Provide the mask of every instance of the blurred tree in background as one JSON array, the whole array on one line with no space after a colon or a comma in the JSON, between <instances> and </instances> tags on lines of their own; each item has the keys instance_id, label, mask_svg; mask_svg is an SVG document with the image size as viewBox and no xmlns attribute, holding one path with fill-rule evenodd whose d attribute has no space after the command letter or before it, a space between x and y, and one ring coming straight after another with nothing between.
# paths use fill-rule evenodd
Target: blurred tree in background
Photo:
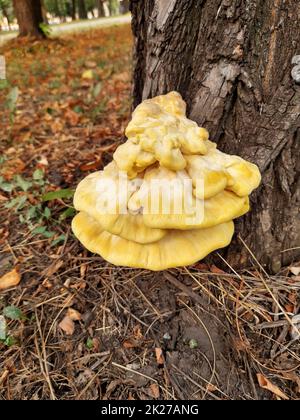
<instances>
[{"instance_id":1,"label":"blurred tree in background","mask_svg":"<svg viewBox=\"0 0 300 420\"><path fill-rule=\"evenodd\" d=\"M19 28L19 37L25 37L44 38L45 35L41 27L41 25L44 21L43 17L41 0L13 0L14 11L18 22Z\"/></svg>"},{"instance_id":2,"label":"blurred tree in background","mask_svg":"<svg viewBox=\"0 0 300 420\"><path fill-rule=\"evenodd\" d=\"M82 19L87 19L88 17L86 4L85 0L78 0L78 8L79 18Z\"/></svg>"},{"instance_id":3,"label":"blurred tree in background","mask_svg":"<svg viewBox=\"0 0 300 420\"><path fill-rule=\"evenodd\" d=\"M12 1L10 0L0 0L0 24L3 18L6 18L9 29L10 29L10 25L13 20L14 16L13 12ZM1 23L0 25L0 30L1 28Z\"/></svg>"},{"instance_id":4,"label":"blurred tree in background","mask_svg":"<svg viewBox=\"0 0 300 420\"><path fill-rule=\"evenodd\" d=\"M118 0L109 0L109 10L110 16L113 16L119 14L119 12L120 4Z\"/></svg>"},{"instance_id":5,"label":"blurred tree in background","mask_svg":"<svg viewBox=\"0 0 300 420\"><path fill-rule=\"evenodd\" d=\"M97 0L97 4L98 14L99 17L105 17L105 13L104 0Z\"/></svg>"}]
</instances>

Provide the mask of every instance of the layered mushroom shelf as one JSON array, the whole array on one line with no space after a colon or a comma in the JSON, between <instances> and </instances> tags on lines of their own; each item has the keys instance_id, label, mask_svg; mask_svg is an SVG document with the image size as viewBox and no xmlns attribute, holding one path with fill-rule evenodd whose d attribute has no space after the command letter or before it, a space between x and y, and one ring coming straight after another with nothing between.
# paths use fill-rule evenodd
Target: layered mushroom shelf
<instances>
[{"instance_id":1,"label":"layered mushroom shelf","mask_svg":"<svg viewBox=\"0 0 300 420\"><path fill-rule=\"evenodd\" d=\"M249 195L260 183L261 177L257 166L237 156L232 156L219 151L216 144L209 140L208 132L186 117L186 106L180 95L176 91L145 101L137 107L126 130L127 141L118 147L114 155L113 161L102 170L88 176L77 187L74 200L75 207L79 212L72 222L73 233L87 249L102 256L106 260L116 265L147 269L157 271L169 268L193 264L215 250L230 244L234 231L233 220L249 211Z\"/></svg>"}]
</instances>

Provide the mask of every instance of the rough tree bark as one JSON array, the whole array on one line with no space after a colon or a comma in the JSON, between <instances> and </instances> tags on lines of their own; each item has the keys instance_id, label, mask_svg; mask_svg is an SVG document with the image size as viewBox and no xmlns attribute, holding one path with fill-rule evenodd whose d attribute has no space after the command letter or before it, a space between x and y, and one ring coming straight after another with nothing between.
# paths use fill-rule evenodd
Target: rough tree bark
<instances>
[{"instance_id":1,"label":"rough tree bark","mask_svg":"<svg viewBox=\"0 0 300 420\"><path fill-rule=\"evenodd\" d=\"M83 0L78 0L78 8L79 18L82 19L86 19L88 18L87 9L85 3L85 1Z\"/></svg>"},{"instance_id":2,"label":"rough tree bark","mask_svg":"<svg viewBox=\"0 0 300 420\"><path fill-rule=\"evenodd\" d=\"M253 252L259 261L275 272L300 257L300 87L291 76L293 56L300 53L300 4L298 0L143 0L131 0L135 45L134 97L136 105L143 99L177 89L187 102L189 116L210 131L211 137L223 151L239 155L255 163L260 167L263 177L261 188L251 196L252 211L236 223L237 231ZM252 259L237 237L226 253L227 260L236 267L247 266Z\"/></svg>"},{"instance_id":3,"label":"rough tree bark","mask_svg":"<svg viewBox=\"0 0 300 420\"><path fill-rule=\"evenodd\" d=\"M42 9L41 0L13 0L14 8L19 27L19 36L23 37L46 38L39 25L44 22L43 21Z\"/></svg>"}]
</instances>

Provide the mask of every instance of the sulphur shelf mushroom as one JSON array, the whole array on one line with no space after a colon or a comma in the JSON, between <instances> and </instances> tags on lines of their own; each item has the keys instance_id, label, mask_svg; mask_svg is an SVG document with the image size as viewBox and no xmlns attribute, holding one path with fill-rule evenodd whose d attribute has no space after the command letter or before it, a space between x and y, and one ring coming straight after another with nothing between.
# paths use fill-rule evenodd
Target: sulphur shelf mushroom
<instances>
[{"instance_id":1,"label":"sulphur shelf mushroom","mask_svg":"<svg viewBox=\"0 0 300 420\"><path fill-rule=\"evenodd\" d=\"M180 95L176 91L145 101L137 107L126 130L127 141L118 147L110 164L102 171L91 174L78 184L74 199L74 205L79 212L73 220L72 226L74 234L87 249L102 256L106 260L116 265L147 269L156 271L193 264L215 250L230 244L234 231L234 219L241 216L249 211L249 194L260 185L261 176L257 166L238 157L225 154L218 150L216 144L209 140L209 132L186 117L186 106Z\"/></svg>"}]
</instances>

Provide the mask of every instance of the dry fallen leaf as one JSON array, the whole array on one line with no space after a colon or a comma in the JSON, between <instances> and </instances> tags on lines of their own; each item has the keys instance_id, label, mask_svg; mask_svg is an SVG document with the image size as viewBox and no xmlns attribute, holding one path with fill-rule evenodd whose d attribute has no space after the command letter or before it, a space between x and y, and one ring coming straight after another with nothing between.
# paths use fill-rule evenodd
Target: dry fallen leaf
<instances>
[{"instance_id":1,"label":"dry fallen leaf","mask_svg":"<svg viewBox=\"0 0 300 420\"><path fill-rule=\"evenodd\" d=\"M86 67L90 69L93 69L97 67L97 62L88 60L84 63L85 67Z\"/></svg>"},{"instance_id":2,"label":"dry fallen leaf","mask_svg":"<svg viewBox=\"0 0 300 420\"><path fill-rule=\"evenodd\" d=\"M21 276L18 267L17 267L11 271L0 278L0 290L4 290L18 285L19 284L21 280Z\"/></svg>"},{"instance_id":3,"label":"dry fallen leaf","mask_svg":"<svg viewBox=\"0 0 300 420\"><path fill-rule=\"evenodd\" d=\"M137 326L134 326L133 330L133 334L136 339L139 340L143 339L143 334L142 334L140 325L135 325Z\"/></svg>"},{"instance_id":4,"label":"dry fallen leaf","mask_svg":"<svg viewBox=\"0 0 300 420\"><path fill-rule=\"evenodd\" d=\"M72 319L71 319L67 314L59 324L59 326L66 334L67 335L73 335L73 334L75 330L75 325Z\"/></svg>"},{"instance_id":5,"label":"dry fallen leaf","mask_svg":"<svg viewBox=\"0 0 300 420\"><path fill-rule=\"evenodd\" d=\"M275 385L270 381L263 375L259 373L257 375L258 382L260 387L264 389L268 390L278 397L285 400L289 400L289 397L281 391L279 387Z\"/></svg>"},{"instance_id":6,"label":"dry fallen leaf","mask_svg":"<svg viewBox=\"0 0 300 420\"><path fill-rule=\"evenodd\" d=\"M0 195L0 201L8 201L8 198L1 194Z\"/></svg>"},{"instance_id":7,"label":"dry fallen leaf","mask_svg":"<svg viewBox=\"0 0 300 420\"><path fill-rule=\"evenodd\" d=\"M125 349L129 349L139 347L139 344L133 339L128 339L123 342L123 346Z\"/></svg>"},{"instance_id":8,"label":"dry fallen leaf","mask_svg":"<svg viewBox=\"0 0 300 420\"><path fill-rule=\"evenodd\" d=\"M67 316L71 318L72 321L80 321L82 317L82 315L76 310L72 308L69 308L67 312Z\"/></svg>"},{"instance_id":9,"label":"dry fallen leaf","mask_svg":"<svg viewBox=\"0 0 300 420\"><path fill-rule=\"evenodd\" d=\"M89 80L93 79L94 75L92 70L87 70L82 73L82 78L85 79Z\"/></svg>"},{"instance_id":10,"label":"dry fallen leaf","mask_svg":"<svg viewBox=\"0 0 300 420\"><path fill-rule=\"evenodd\" d=\"M68 122L71 126L76 126L78 123L80 118L79 114L70 109L68 109L65 113L65 117Z\"/></svg>"},{"instance_id":11,"label":"dry fallen leaf","mask_svg":"<svg viewBox=\"0 0 300 420\"><path fill-rule=\"evenodd\" d=\"M50 277L54 274L61 268L64 263L62 260L59 260L57 261L46 268L42 274L46 277Z\"/></svg>"},{"instance_id":12,"label":"dry fallen leaf","mask_svg":"<svg viewBox=\"0 0 300 420\"><path fill-rule=\"evenodd\" d=\"M155 348L155 351L157 363L159 365L163 365L164 363L163 352L161 348Z\"/></svg>"},{"instance_id":13,"label":"dry fallen leaf","mask_svg":"<svg viewBox=\"0 0 300 420\"><path fill-rule=\"evenodd\" d=\"M80 165L80 170L83 172L94 170L96 170L100 169L103 164L101 159L98 159L95 161Z\"/></svg>"},{"instance_id":14,"label":"dry fallen leaf","mask_svg":"<svg viewBox=\"0 0 300 420\"><path fill-rule=\"evenodd\" d=\"M87 264L81 264L80 269L80 277L82 280L85 276L87 269Z\"/></svg>"},{"instance_id":15,"label":"dry fallen leaf","mask_svg":"<svg viewBox=\"0 0 300 420\"><path fill-rule=\"evenodd\" d=\"M225 271L224 271L221 269L214 265L213 264L210 268L210 271L215 274L221 274L219 275L226 274Z\"/></svg>"},{"instance_id":16,"label":"dry fallen leaf","mask_svg":"<svg viewBox=\"0 0 300 420\"><path fill-rule=\"evenodd\" d=\"M298 276L300 273L300 267L290 267L290 271L293 275Z\"/></svg>"},{"instance_id":17,"label":"dry fallen leaf","mask_svg":"<svg viewBox=\"0 0 300 420\"><path fill-rule=\"evenodd\" d=\"M206 390L209 392L213 392L217 391L218 388L214 385L210 383L208 384L207 385Z\"/></svg>"},{"instance_id":18,"label":"dry fallen leaf","mask_svg":"<svg viewBox=\"0 0 300 420\"><path fill-rule=\"evenodd\" d=\"M158 384L154 383L152 384L151 384L149 388L150 388L150 392L153 397L153 398L158 399L160 397L160 393Z\"/></svg>"}]
</instances>

